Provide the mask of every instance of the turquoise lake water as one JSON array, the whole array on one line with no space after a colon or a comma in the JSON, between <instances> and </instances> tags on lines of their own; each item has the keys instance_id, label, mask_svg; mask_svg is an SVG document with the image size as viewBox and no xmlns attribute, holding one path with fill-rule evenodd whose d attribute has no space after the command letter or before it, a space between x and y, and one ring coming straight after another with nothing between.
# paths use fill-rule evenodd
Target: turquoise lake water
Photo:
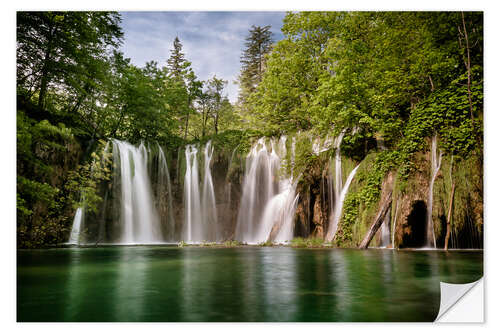
<instances>
[{"instance_id":1,"label":"turquoise lake water","mask_svg":"<svg viewBox=\"0 0 500 333\"><path fill-rule=\"evenodd\" d=\"M19 250L17 256L17 321L153 321L236 321L433 321L438 313L440 300L440 281L451 283L468 283L478 280L483 274L483 251L400 251L371 249L364 251L352 249L298 249L286 247L246 247L224 248L151 246L110 246L93 248L67 248L43 250Z\"/></svg>"}]
</instances>

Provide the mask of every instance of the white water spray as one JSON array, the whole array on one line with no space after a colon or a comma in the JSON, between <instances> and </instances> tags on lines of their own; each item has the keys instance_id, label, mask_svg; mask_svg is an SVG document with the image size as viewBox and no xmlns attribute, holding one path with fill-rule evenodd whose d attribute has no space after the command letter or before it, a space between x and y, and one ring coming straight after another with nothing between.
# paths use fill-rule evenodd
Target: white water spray
<instances>
[{"instance_id":1,"label":"white water spray","mask_svg":"<svg viewBox=\"0 0 500 333\"><path fill-rule=\"evenodd\" d=\"M330 207L334 206L330 211L329 224L325 239L327 242L331 242L334 238L336 234L343 207L343 203L351 183L355 175L359 165L354 168L350 173L344 185L342 183L342 169L341 148L341 144L345 133L344 129L334 141L335 153L335 186L333 191L332 186L332 180L329 181L329 189ZM333 203L333 198L335 199L334 204Z\"/></svg>"},{"instance_id":2,"label":"white water spray","mask_svg":"<svg viewBox=\"0 0 500 333\"><path fill-rule=\"evenodd\" d=\"M298 198L295 194L296 183L292 181L292 176L287 177L280 175L281 161L287 155L286 142L286 137L282 136L279 141L277 153L273 142L271 140L271 153L266 146L265 139L261 138L252 148L246 159L246 171L244 179L243 190L238 217L235 238L240 241L253 244L264 242L274 237L274 241L283 242L291 240L293 236L293 218ZM292 141L292 150L291 155L293 164L295 141Z\"/></svg>"},{"instance_id":3,"label":"white water spray","mask_svg":"<svg viewBox=\"0 0 500 333\"><path fill-rule=\"evenodd\" d=\"M391 240L390 221L391 221L390 216L390 210L389 210L385 217L381 227L381 241L380 243L381 247L387 247L391 244Z\"/></svg>"},{"instance_id":4,"label":"white water spray","mask_svg":"<svg viewBox=\"0 0 500 333\"><path fill-rule=\"evenodd\" d=\"M333 214L330 218L329 228L326 237L326 241L331 242L334 238L336 234L338 228L338 224L340 220L343 207L343 203L346 195L348 191L350 185L356 173L356 172L360 165L358 164L350 173L340 193L340 195L335 198L335 203L334 207Z\"/></svg>"},{"instance_id":5,"label":"white water spray","mask_svg":"<svg viewBox=\"0 0 500 333\"><path fill-rule=\"evenodd\" d=\"M197 158L197 148L193 145L188 145L185 150L186 164L186 170L184 184L184 209L185 213L184 218L184 240L189 243L196 242L201 242L203 233L202 229L201 212L201 207L199 191L198 163Z\"/></svg>"},{"instance_id":6,"label":"white water spray","mask_svg":"<svg viewBox=\"0 0 500 333\"><path fill-rule=\"evenodd\" d=\"M202 193L200 197L199 175L197 155L198 151L197 147L193 145L188 145L185 152L186 160L186 170L184 186L184 209L185 213L184 218L184 240L189 243L197 243L205 241L214 241L218 238L217 231L217 216L216 203L213 183L210 166L213 153L213 148L210 141L205 145L204 152L204 176Z\"/></svg>"},{"instance_id":7,"label":"white water spray","mask_svg":"<svg viewBox=\"0 0 500 333\"><path fill-rule=\"evenodd\" d=\"M428 247L432 246L436 249L436 240L435 236L433 220L432 216L433 206L433 189L434 183L440 168L442 159L442 151L439 152L439 156L437 156L437 135L435 134L432 139L431 144L431 177L429 185L428 199L427 220L427 245Z\"/></svg>"},{"instance_id":8,"label":"white water spray","mask_svg":"<svg viewBox=\"0 0 500 333\"><path fill-rule=\"evenodd\" d=\"M80 236L81 228L83 217L83 209L82 207L78 207L75 213L74 219L69 241L68 240L68 244L75 244L73 245L79 244L79 240Z\"/></svg>"},{"instance_id":9,"label":"white water spray","mask_svg":"<svg viewBox=\"0 0 500 333\"><path fill-rule=\"evenodd\" d=\"M398 197L396 205L395 213L393 217L392 230L392 247L394 250L395 246L395 238L396 226L396 222L398 214L400 202Z\"/></svg>"},{"instance_id":10,"label":"white water spray","mask_svg":"<svg viewBox=\"0 0 500 333\"><path fill-rule=\"evenodd\" d=\"M218 240L217 223L217 215L216 204L213 181L212 179L210 166L214 150L211 144L211 141L208 141L204 149L204 172L203 191L201 203L202 203L202 214L205 220L206 239L212 241Z\"/></svg>"},{"instance_id":11,"label":"white water spray","mask_svg":"<svg viewBox=\"0 0 500 333\"><path fill-rule=\"evenodd\" d=\"M115 165L120 165L120 174L119 179L115 179L115 183L121 183L121 214L120 218L122 227L122 232L120 242L128 244L138 244L155 243L161 241L159 225L159 219L153 201L151 186L147 170L148 153L143 143L137 148L126 142L117 140L113 140L113 152Z\"/></svg>"},{"instance_id":12,"label":"white water spray","mask_svg":"<svg viewBox=\"0 0 500 333\"><path fill-rule=\"evenodd\" d=\"M342 191L342 166L341 153L341 149L340 149L343 138L345 132L343 130L336 139L334 145L336 150L335 157L335 195L336 201L338 197L339 198Z\"/></svg>"}]
</instances>

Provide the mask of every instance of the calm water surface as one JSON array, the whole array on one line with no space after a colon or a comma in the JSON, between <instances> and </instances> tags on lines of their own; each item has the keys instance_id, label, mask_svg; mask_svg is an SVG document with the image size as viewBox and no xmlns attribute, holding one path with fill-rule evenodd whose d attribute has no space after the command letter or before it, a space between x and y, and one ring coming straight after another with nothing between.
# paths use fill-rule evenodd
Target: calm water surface
<instances>
[{"instance_id":1,"label":"calm water surface","mask_svg":"<svg viewBox=\"0 0 500 333\"><path fill-rule=\"evenodd\" d=\"M74 248L43 250L19 250L17 257L17 321L434 321L439 309L440 293L439 282L468 283L478 280L483 274L483 252L399 251L383 250L305 249L257 247L215 248L144 246L112 246L96 248Z\"/></svg>"}]
</instances>

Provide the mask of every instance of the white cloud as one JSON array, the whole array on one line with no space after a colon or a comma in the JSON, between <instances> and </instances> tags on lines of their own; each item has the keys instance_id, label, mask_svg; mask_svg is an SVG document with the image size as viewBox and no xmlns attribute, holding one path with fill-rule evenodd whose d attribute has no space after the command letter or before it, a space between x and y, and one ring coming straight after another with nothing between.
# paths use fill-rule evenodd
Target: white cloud
<instances>
[{"instance_id":1,"label":"white cloud","mask_svg":"<svg viewBox=\"0 0 500 333\"><path fill-rule=\"evenodd\" d=\"M122 51L138 66L143 66L147 61L156 60L160 65L164 65L170 54L174 39L177 35L181 41L186 58L190 61L197 76L204 81L215 75L228 81L226 92L232 102L237 101L238 87L234 83L239 73L240 67L240 57L248 31L252 25L271 25L274 40L282 39L281 29L284 12L124 12L122 24L125 35Z\"/></svg>"}]
</instances>

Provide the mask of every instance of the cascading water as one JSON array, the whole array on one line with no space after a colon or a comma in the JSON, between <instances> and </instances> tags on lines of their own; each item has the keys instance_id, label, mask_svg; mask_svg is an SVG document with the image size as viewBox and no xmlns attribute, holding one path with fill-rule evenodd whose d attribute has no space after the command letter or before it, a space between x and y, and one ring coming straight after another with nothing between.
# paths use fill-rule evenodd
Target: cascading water
<instances>
[{"instance_id":1,"label":"cascading water","mask_svg":"<svg viewBox=\"0 0 500 333\"><path fill-rule=\"evenodd\" d=\"M203 230L202 232L201 208L199 190L198 165L197 156L198 149L193 145L188 145L185 150L186 166L186 170L184 184L184 240L188 242L199 242L203 240L202 238Z\"/></svg>"},{"instance_id":2,"label":"cascading water","mask_svg":"<svg viewBox=\"0 0 500 333\"><path fill-rule=\"evenodd\" d=\"M184 186L184 240L189 243L198 243L204 241L214 241L218 238L217 231L217 216L216 203L213 182L211 174L210 166L213 153L213 148L210 141L205 145L204 152L204 176L202 193L200 197L199 176L197 155L198 151L197 146L191 145L186 146L185 156L186 158L186 170Z\"/></svg>"},{"instance_id":3,"label":"cascading water","mask_svg":"<svg viewBox=\"0 0 500 333\"><path fill-rule=\"evenodd\" d=\"M335 166L335 198L339 198L342 190L342 166L341 153L341 149L340 149L343 138L345 132L343 130L335 140Z\"/></svg>"},{"instance_id":4,"label":"cascading water","mask_svg":"<svg viewBox=\"0 0 500 333\"><path fill-rule=\"evenodd\" d=\"M285 179L280 182L280 193L273 197L267 205L262 220L261 225L267 227L262 235L264 239L266 234L270 236L272 241L276 243L283 243L289 241L293 238L293 226L294 216L299 196L295 194L296 184L290 179ZM277 229L277 234L273 233L273 228Z\"/></svg>"},{"instance_id":5,"label":"cascading water","mask_svg":"<svg viewBox=\"0 0 500 333\"><path fill-rule=\"evenodd\" d=\"M386 215L381 227L381 241L380 243L381 247L388 247L391 243L390 221L390 215L389 211Z\"/></svg>"},{"instance_id":6,"label":"cascading water","mask_svg":"<svg viewBox=\"0 0 500 333\"><path fill-rule=\"evenodd\" d=\"M333 191L329 188L329 193L333 192L335 200L334 205L330 200L330 205L333 206L333 210L331 210L329 221L329 225L327 233L325 238L327 242L331 242L334 238L336 234L338 228L338 224L341 216L343 205L344 200L347 193L350 185L355 175L359 165L354 168L350 173L344 185L342 185L342 172L341 147L342 140L346 131L342 131L336 139L335 138L334 145L336 150L335 157L335 190ZM330 186L332 185L330 181Z\"/></svg>"},{"instance_id":7,"label":"cascading water","mask_svg":"<svg viewBox=\"0 0 500 333\"><path fill-rule=\"evenodd\" d=\"M330 223L327 234L326 239L327 242L331 242L334 238L338 228L338 224L340 220L343 207L343 203L346 195L348 191L350 185L355 175L359 165L357 165L351 172L348 177L338 197L336 197L335 202L333 214L330 218Z\"/></svg>"},{"instance_id":8,"label":"cascading water","mask_svg":"<svg viewBox=\"0 0 500 333\"><path fill-rule=\"evenodd\" d=\"M442 159L442 150L437 157L437 135L434 135L431 142L431 177L429 185L428 199L427 220L427 240L426 244L429 248L431 246L435 248L436 246L436 241L432 216L433 206L433 189L434 183L440 168Z\"/></svg>"},{"instance_id":9,"label":"cascading water","mask_svg":"<svg viewBox=\"0 0 500 333\"><path fill-rule=\"evenodd\" d=\"M128 244L138 244L155 243L162 240L160 236L159 218L153 203L152 191L147 169L148 153L143 143L137 148L126 142L117 140L113 140L113 155L115 165L120 165L120 176L115 178L115 186L121 185L121 218L122 231L120 242Z\"/></svg>"},{"instance_id":10,"label":"cascading water","mask_svg":"<svg viewBox=\"0 0 500 333\"><path fill-rule=\"evenodd\" d=\"M82 207L78 207L75 213L74 219L69 241L68 240L68 244L72 244L74 245L79 244L79 240L80 236L81 228L83 217L84 211Z\"/></svg>"},{"instance_id":11,"label":"cascading water","mask_svg":"<svg viewBox=\"0 0 500 333\"><path fill-rule=\"evenodd\" d=\"M264 138L261 138L251 149L246 159L246 169L243 184L243 191L239 209L235 234L235 239L243 242L254 243L266 241L258 236L262 214L268 202L277 192L276 188L278 184L275 182L274 175L279 166L279 158L273 150L269 153L266 146Z\"/></svg>"},{"instance_id":12,"label":"cascading water","mask_svg":"<svg viewBox=\"0 0 500 333\"><path fill-rule=\"evenodd\" d=\"M259 239L263 239L267 241L272 241L276 243L283 243L289 241L293 238L293 222L299 194L295 195L296 184L293 180L293 172L295 148L295 138L292 139L291 164L292 174L288 177L280 177L279 184L279 192L271 198L266 207L260 222L261 230L260 228ZM286 145L286 136L282 136L279 141L278 150L279 156L285 157L287 152Z\"/></svg>"},{"instance_id":13,"label":"cascading water","mask_svg":"<svg viewBox=\"0 0 500 333\"><path fill-rule=\"evenodd\" d=\"M189 243L198 243L206 241L221 241L229 237L250 244L255 244L268 241L279 243L290 241L293 237L295 214L299 198L296 189L299 176L295 175L295 137L287 143L287 136L282 136L278 142L261 138L252 147L246 158L246 163L234 236L225 223L218 220L216 193L220 193L219 203L222 219L229 217L227 211L231 206L231 190L229 176L222 182L218 179L215 185L211 169L214 149L210 141L205 146L189 145L184 148L185 164L183 205L184 213L175 210L174 200L182 200L172 194L182 182L171 178L164 150L158 144L158 149L149 150L142 142L138 147L119 140L111 140L114 171L113 184L100 184L100 194L104 199L98 211L87 215L83 206L76 211L69 243L78 244L81 237L80 231L85 223L86 242L130 244L143 244L182 240ZM335 190L329 186L329 198L335 197L335 205L331 205L330 227L338 224L345 195L357 169L353 170L342 187L340 147L344 131L335 140ZM334 141L327 137L325 141L317 141L317 153L328 150ZM289 173L283 173L282 162L289 157ZM176 232L175 218L184 219ZM216 185L224 186L224 191L216 192ZM178 155L176 164L180 165Z\"/></svg>"},{"instance_id":14,"label":"cascading water","mask_svg":"<svg viewBox=\"0 0 500 333\"><path fill-rule=\"evenodd\" d=\"M392 240L391 238L392 243L392 247L394 250L395 246L395 240L396 226L396 222L398 214L400 202L398 197L396 204L396 207L395 212L393 217L392 230Z\"/></svg>"},{"instance_id":15,"label":"cascading water","mask_svg":"<svg viewBox=\"0 0 500 333\"><path fill-rule=\"evenodd\" d=\"M324 141L322 143L321 140L322 139L318 138L314 139L312 146L312 150L313 154L318 155L322 152L326 151L330 149L332 143L332 139L327 135ZM343 132L341 135L343 136Z\"/></svg>"},{"instance_id":16,"label":"cascading water","mask_svg":"<svg viewBox=\"0 0 500 333\"><path fill-rule=\"evenodd\" d=\"M295 194L296 184L291 176L287 177L280 176L281 161L286 155L286 136L280 138L277 154L273 141L271 141L271 152L268 151L264 138L259 139L252 148L246 159L246 169L243 186L243 190L236 228L235 238L240 241L253 244L273 240L277 242L289 241L293 236L293 216L298 198ZM292 160L294 155L294 141L292 141Z\"/></svg>"},{"instance_id":17,"label":"cascading water","mask_svg":"<svg viewBox=\"0 0 500 333\"><path fill-rule=\"evenodd\" d=\"M217 230L217 215L216 204L213 181L211 174L210 166L214 150L211 144L211 141L208 141L204 149L204 172L203 191L201 203L202 203L202 213L205 220L206 230L206 234L207 240L213 241L218 240L219 236Z\"/></svg>"}]
</instances>

